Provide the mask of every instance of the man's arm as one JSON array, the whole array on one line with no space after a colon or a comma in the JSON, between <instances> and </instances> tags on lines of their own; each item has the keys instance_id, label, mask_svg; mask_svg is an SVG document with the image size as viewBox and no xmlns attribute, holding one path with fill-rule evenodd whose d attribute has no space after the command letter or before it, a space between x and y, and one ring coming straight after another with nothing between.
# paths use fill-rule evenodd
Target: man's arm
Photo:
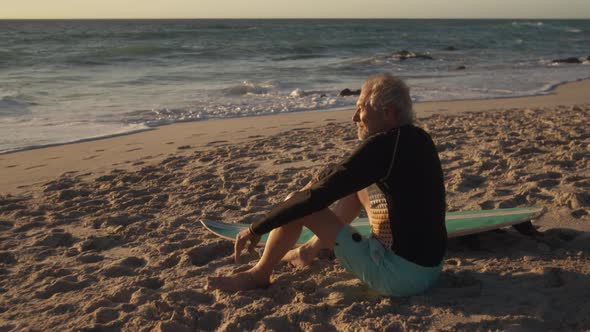
<instances>
[{"instance_id":1,"label":"man's arm","mask_svg":"<svg viewBox=\"0 0 590 332\"><path fill-rule=\"evenodd\" d=\"M342 198L334 203L330 208L339 218L343 223L350 224L360 213L362 208L362 204L358 197L359 193L357 192ZM301 189L297 191L291 193L284 199L285 201L289 199L299 191L303 191L308 189L314 184L320 181L319 174L314 174L313 178Z\"/></svg>"},{"instance_id":2,"label":"man's arm","mask_svg":"<svg viewBox=\"0 0 590 332\"><path fill-rule=\"evenodd\" d=\"M281 203L262 219L252 223L250 227L251 232L256 235L261 235L269 232L273 229L279 227L292 221L318 211L341 199L367 187L383 178L387 175L392 159L395 144L392 143L392 136L395 131L381 134L377 134L365 140L354 153L341 163L327 171L323 175L321 181L313 185L309 189L297 192L289 199Z\"/></svg>"}]
</instances>

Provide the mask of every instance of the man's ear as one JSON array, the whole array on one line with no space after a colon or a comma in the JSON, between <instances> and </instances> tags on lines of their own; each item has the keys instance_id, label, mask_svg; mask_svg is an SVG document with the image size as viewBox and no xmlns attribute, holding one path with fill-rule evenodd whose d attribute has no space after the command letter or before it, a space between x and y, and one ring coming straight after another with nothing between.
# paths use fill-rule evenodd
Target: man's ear
<instances>
[{"instance_id":1,"label":"man's ear","mask_svg":"<svg viewBox=\"0 0 590 332\"><path fill-rule=\"evenodd\" d=\"M387 109L386 113L386 117L387 121L392 121L397 124L399 122L400 118L400 116L394 106L391 106Z\"/></svg>"}]
</instances>

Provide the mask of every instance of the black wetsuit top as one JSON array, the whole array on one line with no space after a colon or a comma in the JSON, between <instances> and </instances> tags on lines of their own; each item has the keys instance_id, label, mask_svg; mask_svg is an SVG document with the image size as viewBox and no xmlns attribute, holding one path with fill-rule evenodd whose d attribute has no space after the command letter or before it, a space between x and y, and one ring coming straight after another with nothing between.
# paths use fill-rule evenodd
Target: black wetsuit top
<instances>
[{"instance_id":1,"label":"black wetsuit top","mask_svg":"<svg viewBox=\"0 0 590 332\"><path fill-rule=\"evenodd\" d=\"M446 251L447 234L445 224L445 190L441 165L435 146L430 136L423 130L411 124L382 133L376 134L368 138L343 162L323 172L319 181L306 190L296 193L293 197L277 206L263 219L253 223L252 230L257 234L263 234L292 221L323 209L340 199L374 184L378 186L386 198L393 239L391 248L398 256L422 266L430 267L439 265Z\"/></svg>"}]
</instances>

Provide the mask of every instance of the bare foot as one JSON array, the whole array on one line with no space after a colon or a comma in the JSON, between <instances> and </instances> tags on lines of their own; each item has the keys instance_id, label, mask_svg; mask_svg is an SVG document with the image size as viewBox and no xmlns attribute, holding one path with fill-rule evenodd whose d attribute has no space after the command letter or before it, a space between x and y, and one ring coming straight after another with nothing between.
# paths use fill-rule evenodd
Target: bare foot
<instances>
[{"instance_id":1,"label":"bare foot","mask_svg":"<svg viewBox=\"0 0 590 332\"><path fill-rule=\"evenodd\" d=\"M251 270L241 272L225 277L208 277L206 289L209 290L213 290L218 289L227 292L236 292L242 290L248 290L260 288L266 288L270 285L270 281L269 277L260 276Z\"/></svg>"},{"instance_id":2,"label":"bare foot","mask_svg":"<svg viewBox=\"0 0 590 332\"><path fill-rule=\"evenodd\" d=\"M243 265L237 268L232 271L232 274L235 274L249 270L253 268L253 266L249 265Z\"/></svg>"},{"instance_id":3,"label":"bare foot","mask_svg":"<svg viewBox=\"0 0 590 332\"><path fill-rule=\"evenodd\" d=\"M312 247L305 245L295 248L291 250L281 259L286 262L298 268L302 268L311 265L311 264L317 255L317 253Z\"/></svg>"}]
</instances>

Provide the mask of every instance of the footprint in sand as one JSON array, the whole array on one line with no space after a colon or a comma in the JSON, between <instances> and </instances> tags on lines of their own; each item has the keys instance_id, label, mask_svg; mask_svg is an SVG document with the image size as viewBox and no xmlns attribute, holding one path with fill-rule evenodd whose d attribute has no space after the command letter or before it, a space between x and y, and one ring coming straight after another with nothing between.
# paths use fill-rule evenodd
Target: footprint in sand
<instances>
[{"instance_id":1,"label":"footprint in sand","mask_svg":"<svg viewBox=\"0 0 590 332\"><path fill-rule=\"evenodd\" d=\"M104 256L90 253L91 254L85 254L78 257L77 260L82 263L86 264L99 262L103 260L104 260Z\"/></svg>"},{"instance_id":2,"label":"footprint in sand","mask_svg":"<svg viewBox=\"0 0 590 332\"><path fill-rule=\"evenodd\" d=\"M75 312L76 308L76 306L71 304L65 303L61 303L63 304L59 304L52 308L48 310L48 313L52 315L61 315L72 312Z\"/></svg>"},{"instance_id":3,"label":"footprint in sand","mask_svg":"<svg viewBox=\"0 0 590 332\"><path fill-rule=\"evenodd\" d=\"M218 140L214 141L211 141L206 144L212 145L217 144L226 143L229 141L225 140Z\"/></svg>"},{"instance_id":4,"label":"footprint in sand","mask_svg":"<svg viewBox=\"0 0 590 332\"><path fill-rule=\"evenodd\" d=\"M461 271L457 273L446 271L441 274L437 287L432 290L432 292L440 296L457 298L458 297L478 297L481 295L482 287L482 281L467 271Z\"/></svg>"},{"instance_id":5,"label":"footprint in sand","mask_svg":"<svg viewBox=\"0 0 590 332\"><path fill-rule=\"evenodd\" d=\"M204 304L209 304L213 303L215 299L214 296L208 293L203 293L193 289L185 289L183 290L175 290L161 295L162 300L171 304L179 304L185 306Z\"/></svg>"},{"instance_id":6,"label":"footprint in sand","mask_svg":"<svg viewBox=\"0 0 590 332\"><path fill-rule=\"evenodd\" d=\"M118 309L110 308L105 308L101 307L95 311L93 315L93 319L94 323L99 324L104 324L109 323L119 318L120 312Z\"/></svg>"},{"instance_id":7,"label":"footprint in sand","mask_svg":"<svg viewBox=\"0 0 590 332\"><path fill-rule=\"evenodd\" d=\"M88 304L83 307L81 311L87 313L91 313L102 307L112 307L116 306L116 304L110 300L105 298L100 297L102 298L94 299L89 299Z\"/></svg>"},{"instance_id":8,"label":"footprint in sand","mask_svg":"<svg viewBox=\"0 0 590 332\"><path fill-rule=\"evenodd\" d=\"M146 264L146 260L142 258L138 257L136 257L130 256L132 257L127 257L119 260L114 263L121 266L125 266L133 268L138 268L142 267Z\"/></svg>"},{"instance_id":9,"label":"footprint in sand","mask_svg":"<svg viewBox=\"0 0 590 332\"><path fill-rule=\"evenodd\" d=\"M86 280L78 281L75 276L68 276L61 278L42 288L36 295L37 298L45 299L49 298L55 294L60 293L64 293L68 292L82 289L87 287L91 284L90 280Z\"/></svg>"},{"instance_id":10,"label":"footprint in sand","mask_svg":"<svg viewBox=\"0 0 590 332\"><path fill-rule=\"evenodd\" d=\"M11 265L17 262L15 255L12 252L8 251L0 251L0 263L7 265Z\"/></svg>"},{"instance_id":11,"label":"footprint in sand","mask_svg":"<svg viewBox=\"0 0 590 332\"><path fill-rule=\"evenodd\" d=\"M180 262L180 258L176 253L172 253L161 262L159 264L157 268L160 270L163 269L167 269L175 267Z\"/></svg>"},{"instance_id":12,"label":"footprint in sand","mask_svg":"<svg viewBox=\"0 0 590 332\"><path fill-rule=\"evenodd\" d=\"M72 234L65 232L55 232L58 231L53 229L54 233L44 236L36 241L33 245L34 246L58 247L67 247L71 246L74 241Z\"/></svg>"},{"instance_id":13,"label":"footprint in sand","mask_svg":"<svg viewBox=\"0 0 590 332\"><path fill-rule=\"evenodd\" d=\"M0 231L5 231L10 229L14 227L14 223L10 221L4 220L0 220Z\"/></svg>"},{"instance_id":14,"label":"footprint in sand","mask_svg":"<svg viewBox=\"0 0 590 332\"><path fill-rule=\"evenodd\" d=\"M107 300L116 303L129 303L133 297L133 293L137 292L137 287L131 287L128 285L121 285L119 286L115 286L111 293L106 297Z\"/></svg>"},{"instance_id":15,"label":"footprint in sand","mask_svg":"<svg viewBox=\"0 0 590 332\"><path fill-rule=\"evenodd\" d=\"M158 278L152 277L148 277L150 278L141 279L133 283L135 284L132 285L150 289L155 290L159 289L164 286L165 282L165 281Z\"/></svg>"},{"instance_id":16,"label":"footprint in sand","mask_svg":"<svg viewBox=\"0 0 590 332\"><path fill-rule=\"evenodd\" d=\"M212 157L207 156L203 157L197 160L199 161L205 163L215 160L214 159L213 157Z\"/></svg>"},{"instance_id":17,"label":"footprint in sand","mask_svg":"<svg viewBox=\"0 0 590 332\"><path fill-rule=\"evenodd\" d=\"M195 266L202 266L207 264L212 261L220 258L229 256L233 252L233 248L230 242L224 241L215 242L208 245L196 247L186 252L186 257L191 264Z\"/></svg>"},{"instance_id":18,"label":"footprint in sand","mask_svg":"<svg viewBox=\"0 0 590 332\"><path fill-rule=\"evenodd\" d=\"M24 223L19 223L20 226L16 227L13 231L15 233L23 233L35 228L40 228L45 226L45 224L38 222L36 222L32 221L34 222Z\"/></svg>"},{"instance_id":19,"label":"footprint in sand","mask_svg":"<svg viewBox=\"0 0 590 332\"><path fill-rule=\"evenodd\" d=\"M37 165L26 168L25 169L25 170L29 170L37 168L41 168L47 166L47 164L40 164L42 165Z\"/></svg>"},{"instance_id":20,"label":"footprint in sand","mask_svg":"<svg viewBox=\"0 0 590 332\"><path fill-rule=\"evenodd\" d=\"M133 257L128 257L120 260L116 261L102 269L101 268L100 274L108 278L125 276L129 276L136 275L137 273L136 269L145 266L146 262L143 258Z\"/></svg>"},{"instance_id":21,"label":"footprint in sand","mask_svg":"<svg viewBox=\"0 0 590 332\"><path fill-rule=\"evenodd\" d=\"M84 252L92 250L98 251L102 251L110 249L120 244L120 240L118 240L111 236L102 236L96 237L92 236L78 243L77 246L81 252Z\"/></svg>"},{"instance_id":22,"label":"footprint in sand","mask_svg":"<svg viewBox=\"0 0 590 332\"><path fill-rule=\"evenodd\" d=\"M57 198L61 201L65 201L72 200L76 198L84 197L88 197L92 193L88 190L82 189L78 190L70 189L66 189L58 192L58 194Z\"/></svg>"}]
</instances>

